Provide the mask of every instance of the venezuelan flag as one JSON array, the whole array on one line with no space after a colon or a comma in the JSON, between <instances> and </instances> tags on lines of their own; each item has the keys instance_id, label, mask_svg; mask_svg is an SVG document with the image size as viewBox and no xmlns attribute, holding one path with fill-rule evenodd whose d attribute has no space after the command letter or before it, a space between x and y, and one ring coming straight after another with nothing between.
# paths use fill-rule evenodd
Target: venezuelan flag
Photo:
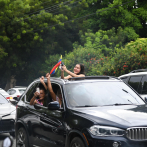
<instances>
[{"instance_id":1,"label":"venezuelan flag","mask_svg":"<svg viewBox=\"0 0 147 147\"><path fill-rule=\"evenodd\" d=\"M62 54L58 62L52 69L50 73L50 74L54 74L58 68L62 61Z\"/></svg>"}]
</instances>

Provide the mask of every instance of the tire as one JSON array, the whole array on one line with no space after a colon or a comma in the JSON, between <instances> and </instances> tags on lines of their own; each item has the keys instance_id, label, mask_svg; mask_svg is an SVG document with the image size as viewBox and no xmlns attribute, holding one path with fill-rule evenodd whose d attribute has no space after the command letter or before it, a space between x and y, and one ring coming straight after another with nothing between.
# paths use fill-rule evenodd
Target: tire
<instances>
[{"instance_id":1,"label":"tire","mask_svg":"<svg viewBox=\"0 0 147 147\"><path fill-rule=\"evenodd\" d=\"M15 132L10 132L10 135L13 137L15 137Z\"/></svg>"},{"instance_id":2,"label":"tire","mask_svg":"<svg viewBox=\"0 0 147 147\"><path fill-rule=\"evenodd\" d=\"M84 143L83 143L82 139L78 138L80 137L77 137L73 138L73 139L70 144L70 147L85 147Z\"/></svg>"},{"instance_id":3,"label":"tire","mask_svg":"<svg viewBox=\"0 0 147 147\"><path fill-rule=\"evenodd\" d=\"M24 128L20 128L17 133L16 136L16 146L19 147L28 147L28 140L26 132Z\"/></svg>"}]
</instances>

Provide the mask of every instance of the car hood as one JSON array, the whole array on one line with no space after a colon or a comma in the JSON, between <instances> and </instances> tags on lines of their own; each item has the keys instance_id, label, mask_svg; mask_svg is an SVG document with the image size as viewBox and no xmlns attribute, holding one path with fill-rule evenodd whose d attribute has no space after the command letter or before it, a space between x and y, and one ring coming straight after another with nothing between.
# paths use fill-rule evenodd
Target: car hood
<instances>
[{"instance_id":1,"label":"car hood","mask_svg":"<svg viewBox=\"0 0 147 147\"><path fill-rule=\"evenodd\" d=\"M81 116L93 121L94 121L94 123L101 125L105 125L118 126L123 128L139 126L147 126L147 105L124 105L122 106L110 106L98 107L82 108L78 108L73 110L73 114L74 113Z\"/></svg>"},{"instance_id":2,"label":"car hood","mask_svg":"<svg viewBox=\"0 0 147 147\"><path fill-rule=\"evenodd\" d=\"M5 114L9 114L17 109L16 108L16 107L11 104L12 103L8 103L6 104L0 104L0 116L7 115Z\"/></svg>"}]
</instances>

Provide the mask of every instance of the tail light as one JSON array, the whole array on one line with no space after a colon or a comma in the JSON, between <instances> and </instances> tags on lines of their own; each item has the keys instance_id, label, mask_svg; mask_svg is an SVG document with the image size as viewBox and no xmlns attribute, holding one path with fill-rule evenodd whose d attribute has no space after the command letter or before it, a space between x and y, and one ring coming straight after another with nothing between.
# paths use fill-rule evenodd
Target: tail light
<instances>
[{"instance_id":1,"label":"tail light","mask_svg":"<svg viewBox=\"0 0 147 147\"><path fill-rule=\"evenodd\" d=\"M6 97L6 99L13 99L13 97Z\"/></svg>"}]
</instances>

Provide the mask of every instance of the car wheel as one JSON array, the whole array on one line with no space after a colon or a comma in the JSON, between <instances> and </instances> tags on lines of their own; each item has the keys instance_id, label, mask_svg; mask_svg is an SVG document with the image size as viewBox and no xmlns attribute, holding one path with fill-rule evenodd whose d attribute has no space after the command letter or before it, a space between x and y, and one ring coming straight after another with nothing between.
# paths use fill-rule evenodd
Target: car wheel
<instances>
[{"instance_id":1,"label":"car wheel","mask_svg":"<svg viewBox=\"0 0 147 147\"><path fill-rule=\"evenodd\" d=\"M71 141L70 146L71 147L85 147L84 143L83 142L79 137L76 137Z\"/></svg>"},{"instance_id":2,"label":"car wheel","mask_svg":"<svg viewBox=\"0 0 147 147\"><path fill-rule=\"evenodd\" d=\"M15 132L10 132L10 135L13 137L15 137Z\"/></svg>"},{"instance_id":3,"label":"car wheel","mask_svg":"<svg viewBox=\"0 0 147 147\"><path fill-rule=\"evenodd\" d=\"M20 128L17 133L16 140L17 147L28 147L28 141L26 132L24 128Z\"/></svg>"}]
</instances>

